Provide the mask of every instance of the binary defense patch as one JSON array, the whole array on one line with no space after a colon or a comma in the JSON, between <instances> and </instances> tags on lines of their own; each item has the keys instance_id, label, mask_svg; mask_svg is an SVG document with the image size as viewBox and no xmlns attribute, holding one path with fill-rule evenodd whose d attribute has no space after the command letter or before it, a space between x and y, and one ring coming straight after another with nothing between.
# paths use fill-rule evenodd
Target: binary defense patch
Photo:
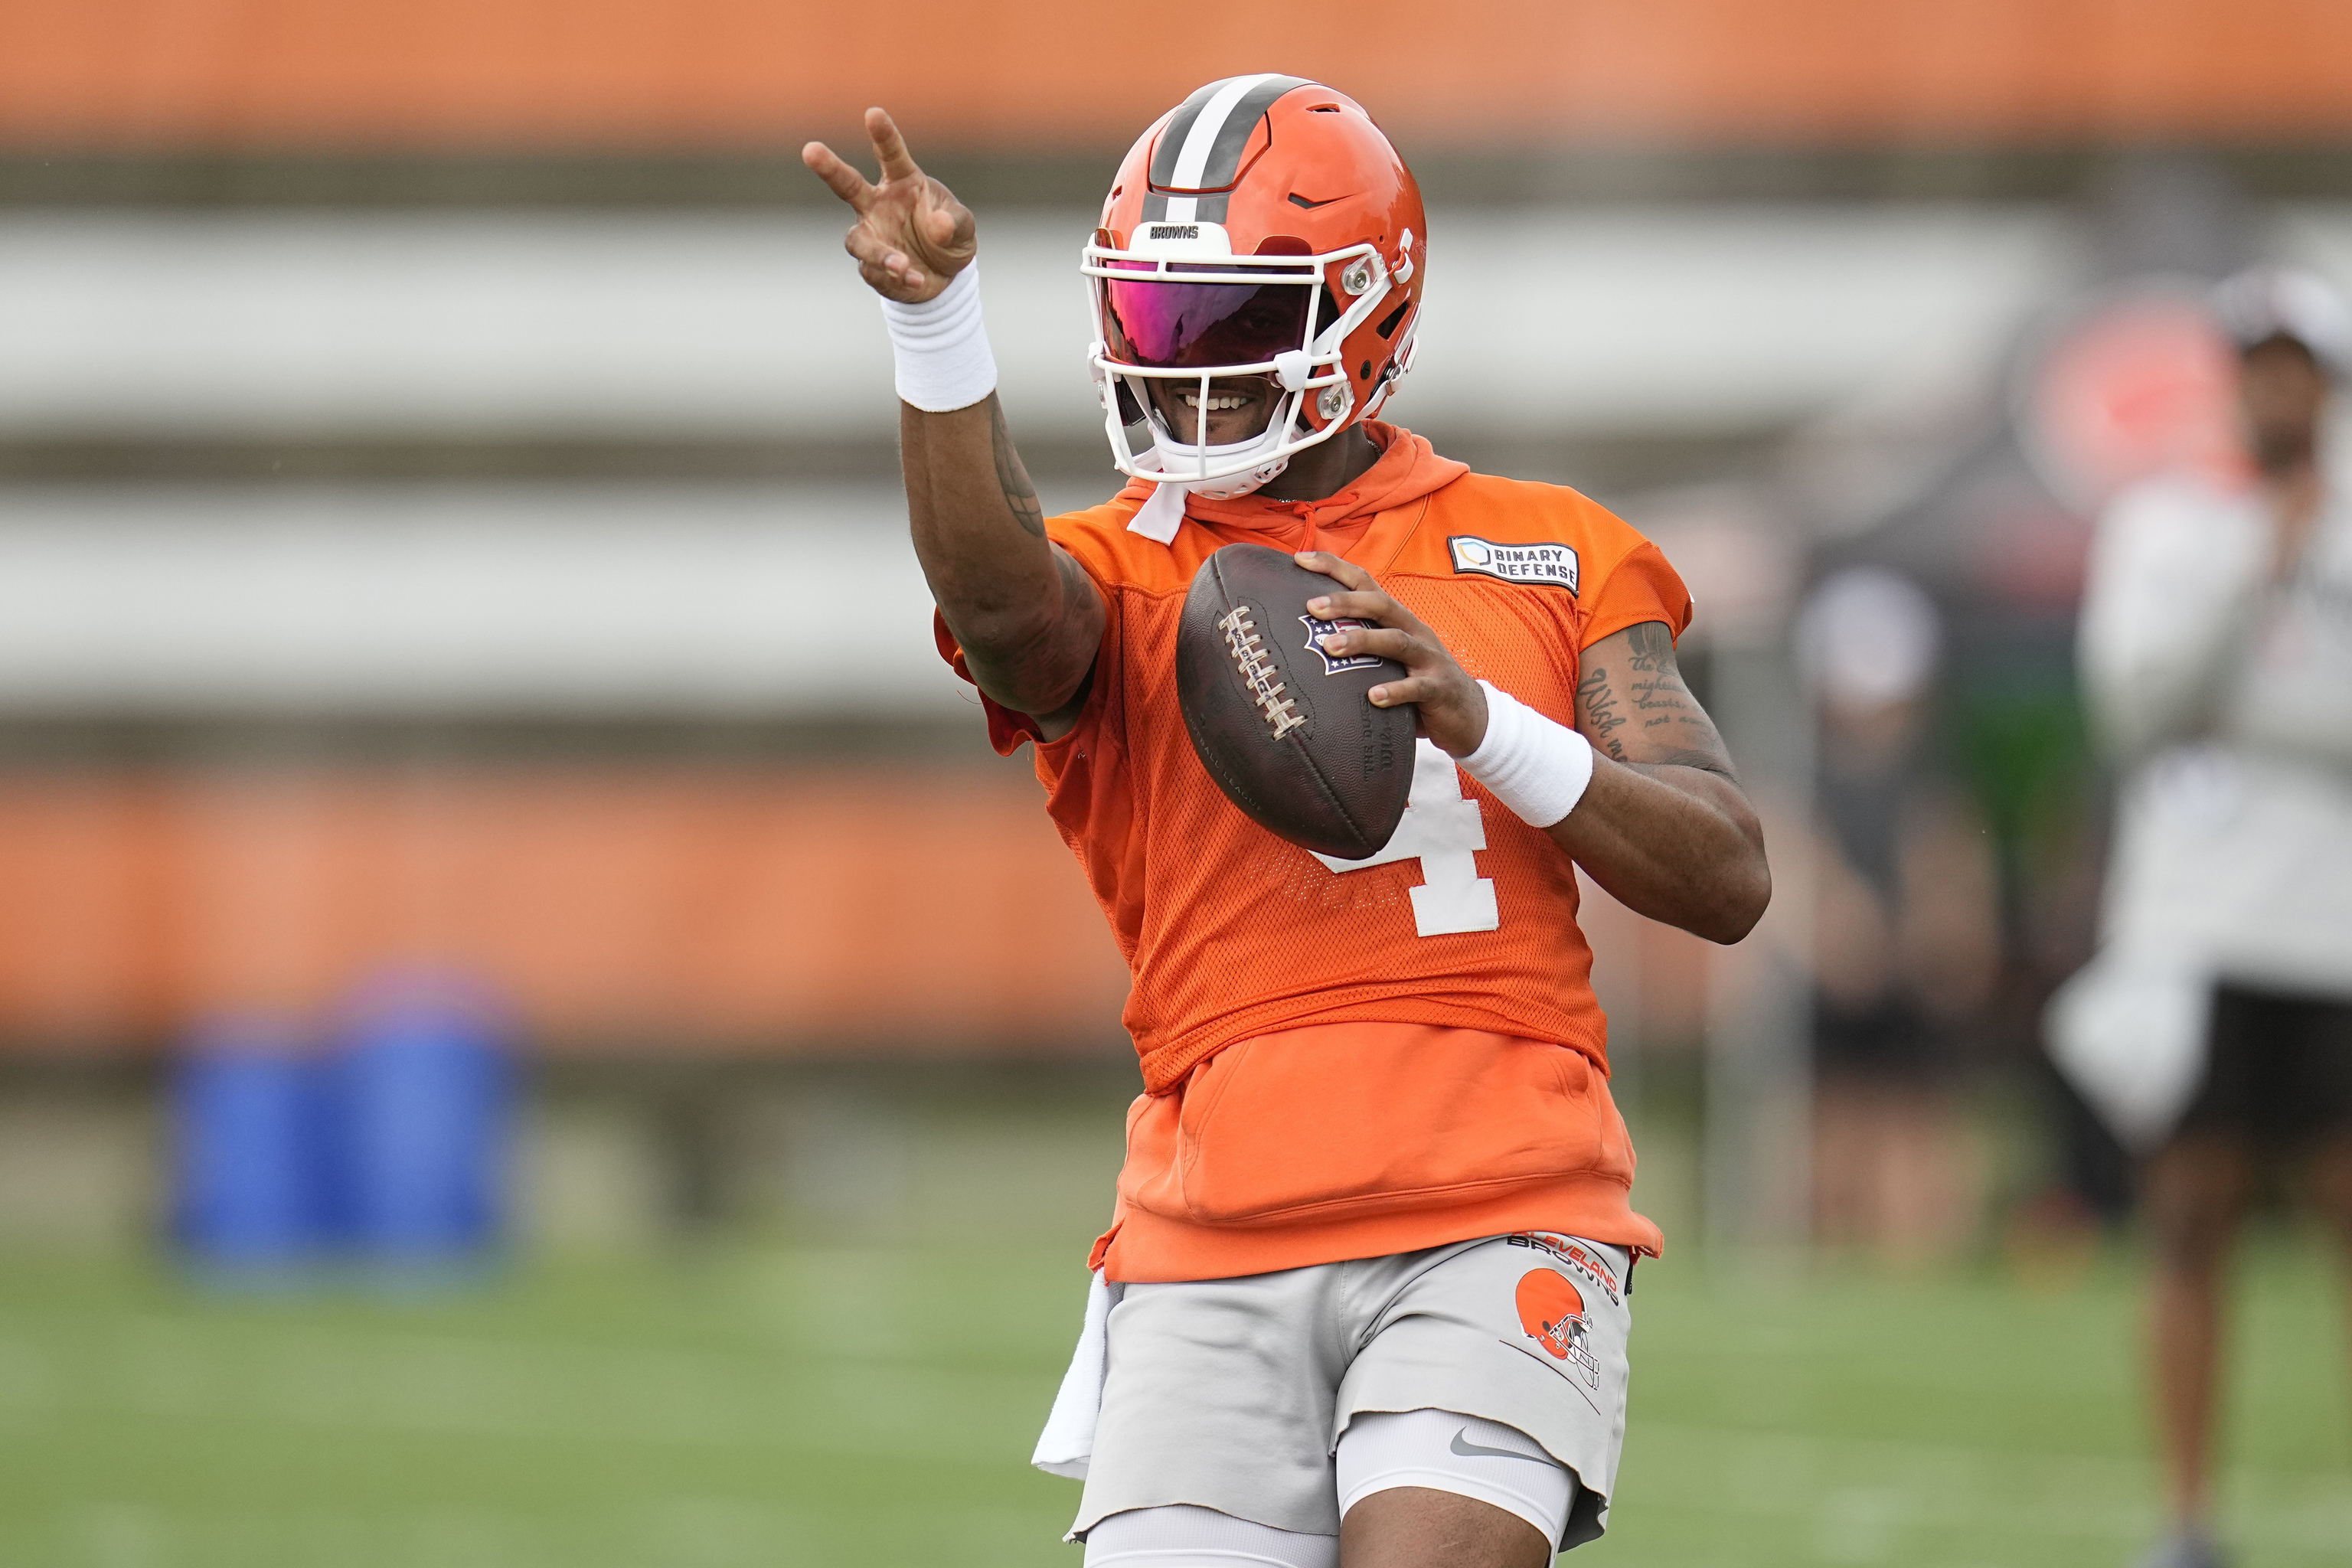
<instances>
[{"instance_id":1,"label":"binary defense patch","mask_svg":"<svg viewBox=\"0 0 2352 1568\"><path fill-rule=\"evenodd\" d=\"M1474 536L1449 535L1447 542L1454 573L1482 574L1517 584L1563 586L1574 596L1579 585L1579 558L1573 547L1559 542L1502 543Z\"/></svg>"}]
</instances>

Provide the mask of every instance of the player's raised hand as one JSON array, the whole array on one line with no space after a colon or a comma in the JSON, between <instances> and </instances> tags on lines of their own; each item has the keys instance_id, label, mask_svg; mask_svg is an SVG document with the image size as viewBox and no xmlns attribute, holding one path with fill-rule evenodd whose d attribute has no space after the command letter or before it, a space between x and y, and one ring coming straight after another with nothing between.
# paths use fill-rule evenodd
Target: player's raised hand
<instances>
[{"instance_id":1,"label":"player's raised hand","mask_svg":"<svg viewBox=\"0 0 2352 1568\"><path fill-rule=\"evenodd\" d=\"M1431 627L1381 590L1376 580L1363 568L1328 552L1311 551L1294 555L1299 565L1331 577L1344 591L1307 601L1309 613L1322 619L1348 618L1373 622L1373 627L1341 629L1320 639L1324 650L1335 656L1373 655L1403 663L1407 678L1372 688L1367 696L1377 706L1417 703L1417 731L1456 759L1476 751L1486 732L1487 707L1485 690L1463 670Z\"/></svg>"},{"instance_id":2,"label":"player's raised hand","mask_svg":"<svg viewBox=\"0 0 2352 1568\"><path fill-rule=\"evenodd\" d=\"M803 162L857 214L844 243L866 282L884 297L908 304L935 297L976 254L976 225L973 216L940 182L923 174L912 159L894 121L879 107L867 110L865 122L880 170L880 184L873 184L822 142L812 142L803 148Z\"/></svg>"}]
</instances>

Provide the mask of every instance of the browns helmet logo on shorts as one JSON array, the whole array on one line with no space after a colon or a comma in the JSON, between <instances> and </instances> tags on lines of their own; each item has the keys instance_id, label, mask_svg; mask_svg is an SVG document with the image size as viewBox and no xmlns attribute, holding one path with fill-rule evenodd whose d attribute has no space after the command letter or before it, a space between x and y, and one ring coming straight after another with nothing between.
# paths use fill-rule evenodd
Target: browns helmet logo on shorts
<instances>
[{"instance_id":1,"label":"browns helmet logo on shorts","mask_svg":"<svg viewBox=\"0 0 2352 1568\"><path fill-rule=\"evenodd\" d=\"M1589 1386L1599 1387L1599 1363L1590 1349L1584 1298L1574 1283L1553 1269L1540 1268L1524 1274L1516 1289L1516 1308L1524 1331L1552 1358L1572 1366Z\"/></svg>"}]
</instances>

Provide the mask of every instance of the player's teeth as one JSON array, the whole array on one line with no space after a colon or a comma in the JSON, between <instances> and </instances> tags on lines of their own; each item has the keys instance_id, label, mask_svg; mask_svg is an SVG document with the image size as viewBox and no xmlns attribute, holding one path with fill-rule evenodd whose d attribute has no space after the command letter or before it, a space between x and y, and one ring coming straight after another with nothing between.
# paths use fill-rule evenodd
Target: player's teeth
<instances>
[{"instance_id":1,"label":"player's teeth","mask_svg":"<svg viewBox=\"0 0 2352 1568\"><path fill-rule=\"evenodd\" d=\"M1212 412L1237 409L1244 405L1245 399L1240 395L1218 395L1211 396L1205 407ZM1182 395L1185 403L1188 407L1198 408L1202 406L1197 394L1188 392Z\"/></svg>"}]
</instances>

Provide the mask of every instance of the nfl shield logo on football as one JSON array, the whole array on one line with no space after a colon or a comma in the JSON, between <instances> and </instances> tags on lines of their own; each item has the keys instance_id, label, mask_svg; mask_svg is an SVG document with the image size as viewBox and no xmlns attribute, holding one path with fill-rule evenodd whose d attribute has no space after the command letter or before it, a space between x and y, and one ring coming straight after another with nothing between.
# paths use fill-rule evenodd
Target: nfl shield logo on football
<instances>
[{"instance_id":1,"label":"nfl shield logo on football","mask_svg":"<svg viewBox=\"0 0 2352 1568\"><path fill-rule=\"evenodd\" d=\"M1342 630L1376 628L1377 623L1356 617L1339 617L1327 621L1303 615L1297 618L1307 629L1306 648L1322 658L1326 676L1349 670L1376 667L1382 661L1376 656L1365 655L1334 657L1321 647L1321 638Z\"/></svg>"}]
</instances>

